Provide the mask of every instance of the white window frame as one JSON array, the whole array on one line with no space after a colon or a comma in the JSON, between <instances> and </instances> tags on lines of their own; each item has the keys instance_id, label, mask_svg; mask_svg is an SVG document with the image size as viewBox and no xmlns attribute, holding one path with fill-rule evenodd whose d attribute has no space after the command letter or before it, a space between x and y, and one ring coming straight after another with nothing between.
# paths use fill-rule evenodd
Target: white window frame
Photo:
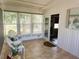
<instances>
[{"instance_id":1,"label":"white window frame","mask_svg":"<svg viewBox=\"0 0 79 59\"><path fill-rule=\"evenodd\" d=\"M4 13L5 12L13 12L17 13L17 21L16 19L17 25L16 23L17 28L16 31L17 29L17 34L21 34L20 28L21 29L20 25L22 25L20 23L19 14L23 12L19 12L11 11L3 11L3 15ZM28 34L39 34L41 33L33 33L33 29L32 16L33 14L29 13L24 12L26 13L24 14L31 14L31 22L30 26L31 32ZM43 22L41 23L33 23L36 24L41 24L42 26L42 30L41 35L43 33L44 33L44 17L43 19ZM35 14L36 15L41 15L39 14ZM45 16L42 15L42 17L43 17ZM4 20L4 15L3 18ZM4 28L4 30L5 30L5 29Z\"/></svg>"}]
</instances>

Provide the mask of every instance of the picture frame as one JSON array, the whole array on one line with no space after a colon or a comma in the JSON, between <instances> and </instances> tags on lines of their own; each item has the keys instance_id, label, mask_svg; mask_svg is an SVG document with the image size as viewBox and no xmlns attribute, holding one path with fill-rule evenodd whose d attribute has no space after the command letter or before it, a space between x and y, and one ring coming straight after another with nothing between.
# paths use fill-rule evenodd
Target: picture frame
<instances>
[{"instance_id":1,"label":"picture frame","mask_svg":"<svg viewBox=\"0 0 79 59\"><path fill-rule=\"evenodd\" d=\"M69 29L78 30L79 30L79 8L72 8L68 10L67 11L67 26Z\"/></svg>"}]
</instances>

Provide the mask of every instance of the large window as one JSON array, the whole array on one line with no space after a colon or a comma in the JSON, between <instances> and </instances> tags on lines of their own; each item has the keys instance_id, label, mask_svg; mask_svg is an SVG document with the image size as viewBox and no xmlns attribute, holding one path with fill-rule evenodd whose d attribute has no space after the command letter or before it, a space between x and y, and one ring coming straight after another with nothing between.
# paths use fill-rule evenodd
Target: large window
<instances>
[{"instance_id":1,"label":"large window","mask_svg":"<svg viewBox=\"0 0 79 59\"><path fill-rule=\"evenodd\" d=\"M21 35L22 34L30 34L31 32L31 14L19 13L20 26Z\"/></svg>"},{"instance_id":2,"label":"large window","mask_svg":"<svg viewBox=\"0 0 79 59\"><path fill-rule=\"evenodd\" d=\"M13 12L4 12L4 35L7 35L9 30L13 30L13 31L17 32L17 13Z\"/></svg>"},{"instance_id":3,"label":"large window","mask_svg":"<svg viewBox=\"0 0 79 59\"><path fill-rule=\"evenodd\" d=\"M14 30L16 32L20 32L20 34L33 34L31 33L35 34L38 34L43 32L43 15L33 14L24 13L16 12L12 12L4 11L4 34L7 35L9 30ZM19 26L18 27L18 25L19 25Z\"/></svg>"},{"instance_id":4,"label":"large window","mask_svg":"<svg viewBox=\"0 0 79 59\"><path fill-rule=\"evenodd\" d=\"M42 29L43 25L43 16L41 15L37 15L33 14L32 17L32 22L33 26L32 24L33 28L33 33L42 33L43 31L42 32L43 27Z\"/></svg>"}]
</instances>

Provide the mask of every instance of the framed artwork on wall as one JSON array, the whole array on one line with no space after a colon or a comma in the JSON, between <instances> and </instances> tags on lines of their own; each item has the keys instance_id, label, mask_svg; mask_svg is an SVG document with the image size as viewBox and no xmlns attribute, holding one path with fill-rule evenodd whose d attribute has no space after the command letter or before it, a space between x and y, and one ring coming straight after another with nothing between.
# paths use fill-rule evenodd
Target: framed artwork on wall
<instances>
[{"instance_id":1,"label":"framed artwork on wall","mask_svg":"<svg viewBox=\"0 0 79 59\"><path fill-rule=\"evenodd\" d=\"M74 29L79 30L79 8L72 8L68 10L68 15L67 19L68 19L67 23L67 27L70 29Z\"/></svg>"}]
</instances>

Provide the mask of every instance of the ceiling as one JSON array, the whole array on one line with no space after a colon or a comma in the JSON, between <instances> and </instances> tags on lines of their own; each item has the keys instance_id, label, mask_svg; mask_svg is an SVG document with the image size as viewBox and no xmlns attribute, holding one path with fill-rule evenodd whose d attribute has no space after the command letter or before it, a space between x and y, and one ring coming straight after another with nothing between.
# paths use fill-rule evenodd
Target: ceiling
<instances>
[{"instance_id":1,"label":"ceiling","mask_svg":"<svg viewBox=\"0 0 79 59\"><path fill-rule=\"evenodd\" d=\"M44 8L52 2L52 0L0 0L0 2L3 4L5 4L12 5L10 4L22 6L34 7L42 9Z\"/></svg>"},{"instance_id":2,"label":"ceiling","mask_svg":"<svg viewBox=\"0 0 79 59\"><path fill-rule=\"evenodd\" d=\"M26 2L34 4L42 5L46 5L52 0L18 0L16 1Z\"/></svg>"}]
</instances>

